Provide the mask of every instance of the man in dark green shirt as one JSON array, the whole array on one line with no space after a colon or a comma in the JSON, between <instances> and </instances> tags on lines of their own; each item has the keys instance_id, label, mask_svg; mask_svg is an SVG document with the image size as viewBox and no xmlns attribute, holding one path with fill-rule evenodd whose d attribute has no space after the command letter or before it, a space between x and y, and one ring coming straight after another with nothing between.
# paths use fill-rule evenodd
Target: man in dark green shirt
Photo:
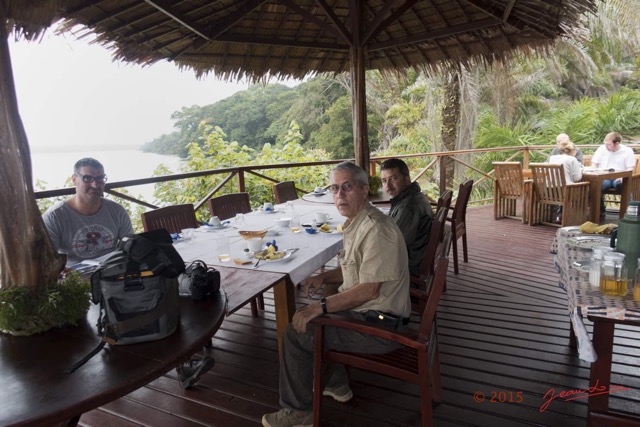
<instances>
[{"instance_id":1,"label":"man in dark green shirt","mask_svg":"<svg viewBox=\"0 0 640 427\"><path fill-rule=\"evenodd\" d=\"M433 215L432 209L426 197L422 192L417 182L412 183L408 167L405 162L399 159L388 159L381 164L381 176L384 191L390 196L391 207L389 214L396 222L404 237L409 257L409 268L411 275L419 276L420 264L425 252L430 232Z\"/></svg>"}]
</instances>

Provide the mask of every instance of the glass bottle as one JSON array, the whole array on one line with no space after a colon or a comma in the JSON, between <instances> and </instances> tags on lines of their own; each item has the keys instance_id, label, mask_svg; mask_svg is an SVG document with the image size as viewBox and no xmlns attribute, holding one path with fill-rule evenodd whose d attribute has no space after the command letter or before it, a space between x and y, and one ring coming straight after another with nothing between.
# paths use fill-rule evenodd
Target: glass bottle
<instances>
[{"instance_id":1,"label":"glass bottle","mask_svg":"<svg viewBox=\"0 0 640 427\"><path fill-rule=\"evenodd\" d=\"M600 270L603 262L603 258L604 254L612 250L610 247L596 247L592 248L592 253L589 265L589 281L590 285L595 286L600 286Z\"/></svg>"}]
</instances>

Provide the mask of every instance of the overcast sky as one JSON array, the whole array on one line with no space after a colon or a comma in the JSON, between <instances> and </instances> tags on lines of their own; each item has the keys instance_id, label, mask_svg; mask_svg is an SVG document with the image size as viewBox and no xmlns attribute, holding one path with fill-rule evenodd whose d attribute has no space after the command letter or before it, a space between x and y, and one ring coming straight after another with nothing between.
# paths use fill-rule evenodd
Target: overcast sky
<instances>
[{"instance_id":1,"label":"overcast sky","mask_svg":"<svg viewBox=\"0 0 640 427\"><path fill-rule=\"evenodd\" d=\"M40 42L9 42L20 113L31 147L71 145L103 146L112 144L138 146L172 130L171 114L185 106L212 104L248 87L246 83L226 83L211 75L198 81L193 72L180 72L175 64L164 62L145 67L112 61L110 52L103 47L76 40L74 36L53 36L51 29Z\"/></svg>"}]
</instances>

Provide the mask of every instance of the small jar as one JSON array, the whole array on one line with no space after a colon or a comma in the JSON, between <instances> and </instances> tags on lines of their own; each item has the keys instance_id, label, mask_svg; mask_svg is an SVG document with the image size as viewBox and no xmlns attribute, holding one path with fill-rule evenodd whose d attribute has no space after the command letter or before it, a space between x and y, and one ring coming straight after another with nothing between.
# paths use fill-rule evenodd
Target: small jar
<instances>
[{"instance_id":1,"label":"small jar","mask_svg":"<svg viewBox=\"0 0 640 427\"><path fill-rule=\"evenodd\" d=\"M617 252L610 252L604 255L604 261L601 266L600 271L600 288L603 295L612 296L625 296L628 292L628 282L626 266L624 262L625 254Z\"/></svg>"}]
</instances>

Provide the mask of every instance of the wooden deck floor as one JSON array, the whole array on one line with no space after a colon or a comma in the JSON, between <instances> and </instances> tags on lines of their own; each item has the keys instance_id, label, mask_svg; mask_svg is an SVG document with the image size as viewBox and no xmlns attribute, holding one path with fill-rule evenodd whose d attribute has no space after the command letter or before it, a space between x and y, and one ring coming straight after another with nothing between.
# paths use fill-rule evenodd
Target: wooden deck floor
<instances>
[{"instance_id":1,"label":"wooden deck floor","mask_svg":"<svg viewBox=\"0 0 640 427\"><path fill-rule=\"evenodd\" d=\"M435 408L434 425L439 426L585 426L586 404L585 400L553 401L546 411L540 411L545 395L552 387L557 392L588 387L589 364L578 359L575 351L568 346L569 324L564 292L557 286L557 276L549 250L556 229L544 226L529 227L513 220L494 221L492 206L468 209L470 262L461 264L460 274L455 276L451 265L447 288L438 313L444 403ZM267 310L260 318L251 318L248 307L227 318L214 339L215 367L201 379L195 388L185 391L180 388L173 371L131 394L82 416L79 424L86 426L259 426L262 414L278 410L278 368L272 295L266 294ZM323 418L326 426L417 426L420 422L417 387L386 378L353 370L350 384L356 397L346 404L338 404L327 397ZM630 390L611 395L611 408L640 416L640 333L631 329L617 328L612 383L627 386ZM298 294L299 304L306 301ZM478 403L480 393L485 399Z\"/></svg>"}]
</instances>

